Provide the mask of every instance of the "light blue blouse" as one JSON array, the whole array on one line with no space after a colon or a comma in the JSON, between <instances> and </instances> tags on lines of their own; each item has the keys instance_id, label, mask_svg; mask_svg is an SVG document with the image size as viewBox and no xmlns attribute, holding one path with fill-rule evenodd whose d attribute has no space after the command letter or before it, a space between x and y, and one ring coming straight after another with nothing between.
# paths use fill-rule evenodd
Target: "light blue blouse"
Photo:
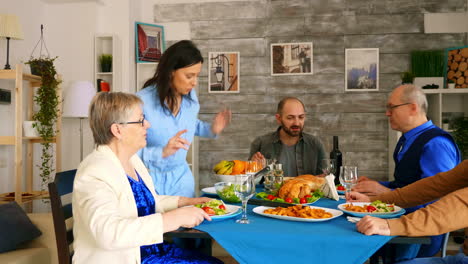
<instances>
[{"instance_id":1,"label":"light blue blouse","mask_svg":"<svg viewBox=\"0 0 468 264\"><path fill-rule=\"evenodd\" d=\"M190 197L194 197L194 178L186 160L187 151L181 148L174 154L165 158L162 157L162 150L167 145L168 141L180 131L185 129L189 130L181 137L193 143L194 136L209 137L214 138L215 136L211 131L211 124L200 120L197 118L200 107L195 90L190 91L191 101L187 96L183 96L179 112L176 117L172 114L164 111L157 96L157 89L153 86L141 90L136 94L144 101L143 110L146 119L150 122L151 126L147 131L147 146L138 152L139 156L143 161L154 181L156 192L161 195L173 195Z\"/></svg>"}]
</instances>

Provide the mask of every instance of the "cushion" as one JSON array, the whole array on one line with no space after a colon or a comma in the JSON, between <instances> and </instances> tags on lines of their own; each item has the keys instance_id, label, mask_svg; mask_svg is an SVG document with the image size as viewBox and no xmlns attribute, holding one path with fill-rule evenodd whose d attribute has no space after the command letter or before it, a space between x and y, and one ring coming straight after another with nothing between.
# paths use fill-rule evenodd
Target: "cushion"
<instances>
[{"instance_id":1,"label":"cushion","mask_svg":"<svg viewBox=\"0 0 468 264\"><path fill-rule=\"evenodd\" d=\"M11 202L9 203L0 205L0 234L2 234L0 237L0 253L13 250L17 248L20 244L34 239L38 237L42 234L40 230L32 223L26 214L20 206L15 202Z\"/></svg>"}]
</instances>

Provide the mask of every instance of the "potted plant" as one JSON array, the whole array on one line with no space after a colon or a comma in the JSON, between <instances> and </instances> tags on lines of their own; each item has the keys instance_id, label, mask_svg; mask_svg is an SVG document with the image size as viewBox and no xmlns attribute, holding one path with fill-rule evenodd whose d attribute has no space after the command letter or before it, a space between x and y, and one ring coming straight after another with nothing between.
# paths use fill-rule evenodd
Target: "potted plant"
<instances>
[{"instance_id":1,"label":"potted plant","mask_svg":"<svg viewBox=\"0 0 468 264\"><path fill-rule=\"evenodd\" d=\"M407 72L403 72L401 75L402 84L412 84L415 77L415 76L412 72L406 71Z\"/></svg>"},{"instance_id":2,"label":"potted plant","mask_svg":"<svg viewBox=\"0 0 468 264\"><path fill-rule=\"evenodd\" d=\"M101 72L111 72L112 70L112 55L110 54L101 54L103 55L99 56L99 59L101 67Z\"/></svg>"},{"instance_id":3,"label":"potted plant","mask_svg":"<svg viewBox=\"0 0 468 264\"><path fill-rule=\"evenodd\" d=\"M468 158L468 117L461 117L454 120L452 126L453 130L452 134L460 150L462 156L462 160Z\"/></svg>"},{"instance_id":4,"label":"potted plant","mask_svg":"<svg viewBox=\"0 0 468 264\"><path fill-rule=\"evenodd\" d=\"M54 170L53 161L53 151L51 142L56 133L55 125L60 112L58 108L59 102L59 98L57 94L58 85L59 85L61 81L57 79L54 63L57 57L51 58L42 56L38 58L32 58L25 63L28 64L35 69L35 74L41 76L41 86L38 88L37 93L34 97L34 102L39 106L39 110L33 116L33 120L36 121L33 125L36 129L43 140L42 146L41 165L39 166L40 172L40 176L42 180L42 190L46 189L47 185L51 180L51 175Z\"/></svg>"},{"instance_id":5,"label":"potted plant","mask_svg":"<svg viewBox=\"0 0 468 264\"><path fill-rule=\"evenodd\" d=\"M444 118L442 121L442 128L445 130L449 130L449 120L448 118Z\"/></svg>"},{"instance_id":6,"label":"potted plant","mask_svg":"<svg viewBox=\"0 0 468 264\"><path fill-rule=\"evenodd\" d=\"M448 82L448 88L451 89L455 88L455 81L453 79L449 79Z\"/></svg>"}]
</instances>

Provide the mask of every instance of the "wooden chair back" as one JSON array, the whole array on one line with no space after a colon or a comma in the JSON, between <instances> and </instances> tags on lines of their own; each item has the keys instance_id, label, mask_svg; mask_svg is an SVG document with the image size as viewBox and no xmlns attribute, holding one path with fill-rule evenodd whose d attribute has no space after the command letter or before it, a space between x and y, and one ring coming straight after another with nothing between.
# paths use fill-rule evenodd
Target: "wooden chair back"
<instances>
[{"instance_id":1,"label":"wooden chair back","mask_svg":"<svg viewBox=\"0 0 468 264\"><path fill-rule=\"evenodd\" d=\"M73 189L73 182L76 174L76 170L71 170L57 173L53 182L49 183L48 187L50 196L53 219L58 253L59 264L72 264L71 260L73 255L73 216L72 211L71 196Z\"/></svg>"}]
</instances>

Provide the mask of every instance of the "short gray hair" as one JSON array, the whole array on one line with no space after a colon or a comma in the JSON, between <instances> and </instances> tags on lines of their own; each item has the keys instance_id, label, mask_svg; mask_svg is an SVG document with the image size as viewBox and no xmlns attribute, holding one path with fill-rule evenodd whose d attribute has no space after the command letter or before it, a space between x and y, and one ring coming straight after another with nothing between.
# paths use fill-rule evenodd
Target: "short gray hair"
<instances>
[{"instance_id":1,"label":"short gray hair","mask_svg":"<svg viewBox=\"0 0 468 264\"><path fill-rule=\"evenodd\" d=\"M421 88L414 85L402 85L403 89L402 91L401 98L400 99L404 102L413 102L417 104L423 113L427 113L428 105L427 99L425 94Z\"/></svg>"},{"instance_id":2,"label":"short gray hair","mask_svg":"<svg viewBox=\"0 0 468 264\"><path fill-rule=\"evenodd\" d=\"M89 122L93 135L94 141L97 146L109 144L114 136L111 131L112 124L126 122L132 113L135 107L143 104L142 100L136 95L122 92L100 92L94 96L90 104L89 113Z\"/></svg>"}]
</instances>

